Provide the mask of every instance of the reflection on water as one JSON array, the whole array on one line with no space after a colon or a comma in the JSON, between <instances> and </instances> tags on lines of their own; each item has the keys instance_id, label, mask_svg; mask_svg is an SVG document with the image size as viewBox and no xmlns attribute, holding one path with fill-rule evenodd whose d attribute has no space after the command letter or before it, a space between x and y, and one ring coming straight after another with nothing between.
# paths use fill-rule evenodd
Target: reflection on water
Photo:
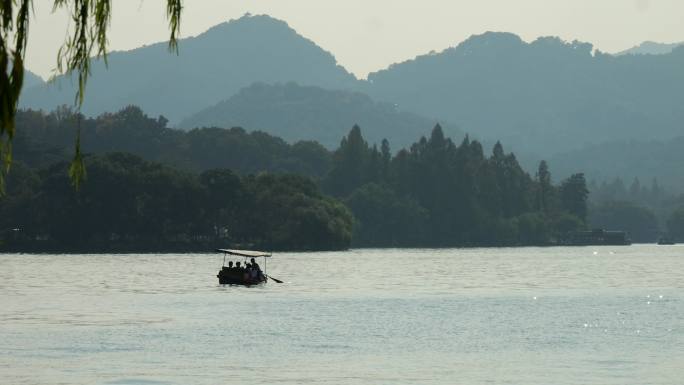
<instances>
[{"instance_id":1,"label":"reflection on water","mask_svg":"<svg viewBox=\"0 0 684 385\"><path fill-rule=\"evenodd\" d=\"M279 253L268 263L269 273L285 282L248 288L217 285L215 275L223 256L209 254L150 255L0 255L0 376L6 384L214 384L218 383L295 384L307 383L388 384L680 384L684 373L684 246L637 246L625 247L473 249L425 250L361 250L333 253Z\"/></svg>"}]
</instances>

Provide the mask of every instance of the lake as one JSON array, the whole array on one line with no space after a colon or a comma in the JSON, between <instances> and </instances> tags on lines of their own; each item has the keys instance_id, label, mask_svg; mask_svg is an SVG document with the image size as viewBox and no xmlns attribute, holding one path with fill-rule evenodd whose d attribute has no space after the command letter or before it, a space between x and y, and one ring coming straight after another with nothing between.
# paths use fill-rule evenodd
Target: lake
<instances>
[{"instance_id":1,"label":"lake","mask_svg":"<svg viewBox=\"0 0 684 385\"><path fill-rule=\"evenodd\" d=\"M217 285L216 274L223 260L220 254L35 255L0 254L0 384L308 384L601 384L682 384L684 376L684 246L635 245L626 247L590 247L369 250L317 253L276 253L268 263L268 273L286 282L248 288Z\"/></svg>"}]
</instances>

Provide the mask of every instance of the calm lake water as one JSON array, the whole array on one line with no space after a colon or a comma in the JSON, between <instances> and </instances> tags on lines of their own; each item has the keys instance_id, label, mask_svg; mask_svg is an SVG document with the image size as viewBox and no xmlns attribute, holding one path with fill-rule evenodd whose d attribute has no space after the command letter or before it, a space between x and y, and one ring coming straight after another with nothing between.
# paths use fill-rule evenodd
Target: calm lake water
<instances>
[{"instance_id":1,"label":"calm lake water","mask_svg":"<svg viewBox=\"0 0 684 385\"><path fill-rule=\"evenodd\" d=\"M328 253L278 253L268 262L268 272L286 283L251 288L219 286L215 275L223 260L219 254L123 255L0 255L0 383L5 384L321 384L664 384L681 385L684 375L684 246L637 245L626 247L534 248L421 250L362 250Z\"/></svg>"}]
</instances>

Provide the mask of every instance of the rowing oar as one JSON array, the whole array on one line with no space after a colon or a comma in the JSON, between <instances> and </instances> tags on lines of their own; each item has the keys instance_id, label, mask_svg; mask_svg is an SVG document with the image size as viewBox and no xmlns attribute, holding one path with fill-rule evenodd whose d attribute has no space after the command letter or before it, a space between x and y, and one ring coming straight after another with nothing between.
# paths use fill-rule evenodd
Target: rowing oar
<instances>
[{"instance_id":1,"label":"rowing oar","mask_svg":"<svg viewBox=\"0 0 684 385\"><path fill-rule=\"evenodd\" d=\"M269 278L278 283L283 283L283 281L277 279L271 276L267 275L265 275Z\"/></svg>"}]
</instances>

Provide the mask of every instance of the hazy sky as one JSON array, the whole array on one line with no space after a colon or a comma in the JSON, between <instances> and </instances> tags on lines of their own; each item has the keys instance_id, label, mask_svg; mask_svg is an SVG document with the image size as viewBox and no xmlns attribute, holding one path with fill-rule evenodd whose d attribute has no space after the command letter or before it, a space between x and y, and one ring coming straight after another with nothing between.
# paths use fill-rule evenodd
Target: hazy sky
<instances>
[{"instance_id":1,"label":"hazy sky","mask_svg":"<svg viewBox=\"0 0 684 385\"><path fill-rule=\"evenodd\" d=\"M407 0L186 0L181 29L182 37L197 35L215 24L239 17L246 13L265 14L284 20L301 34L335 55L339 63L358 76L365 77L367 73L433 50L438 51L457 44L471 35L489 31L503 31L516 33L529 42L539 36L555 35L567 40L580 40L590 42L603 52L617 52L647 40L670 43L684 41L684 0ZM113 4L113 16L110 37L110 50L125 50L168 39L168 32L163 0L115 0ZM26 67L44 77L48 77L55 65L57 51L64 39L69 19L65 13L51 14L52 0L36 0L34 4L35 16L31 26Z\"/></svg>"}]
</instances>

